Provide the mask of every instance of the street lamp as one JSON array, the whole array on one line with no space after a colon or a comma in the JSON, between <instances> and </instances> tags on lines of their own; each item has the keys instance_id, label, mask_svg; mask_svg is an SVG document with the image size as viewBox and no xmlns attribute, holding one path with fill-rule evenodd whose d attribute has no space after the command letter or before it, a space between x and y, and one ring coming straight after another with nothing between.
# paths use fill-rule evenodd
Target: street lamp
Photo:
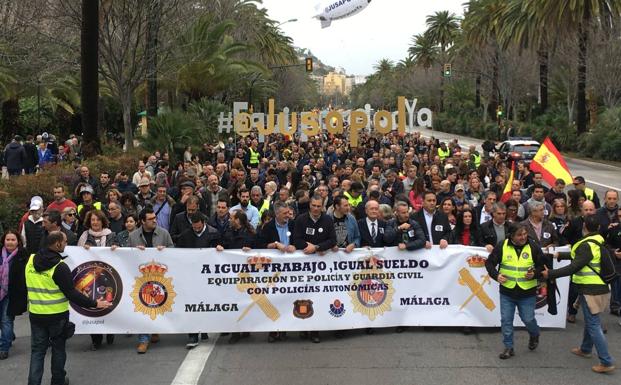
<instances>
[{"instance_id":1,"label":"street lamp","mask_svg":"<svg viewBox=\"0 0 621 385\"><path fill-rule=\"evenodd\" d=\"M295 18L294 19L290 19L286 21L279 23L275 26L277 28L287 23L297 22L299 20Z\"/></svg>"}]
</instances>

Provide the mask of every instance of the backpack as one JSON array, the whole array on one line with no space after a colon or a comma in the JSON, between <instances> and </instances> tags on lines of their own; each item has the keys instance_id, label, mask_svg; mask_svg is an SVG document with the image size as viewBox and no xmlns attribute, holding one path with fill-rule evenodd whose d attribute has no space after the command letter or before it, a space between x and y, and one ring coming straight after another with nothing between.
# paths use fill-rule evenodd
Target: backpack
<instances>
[{"instance_id":1,"label":"backpack","mask_svg":"<svg viewBox=\"0 0 621 385\"><path fill-rule=\"evenodd\" d=\"M594 240L587 240L586 242L595 244L600 247L600 272L598 273L588 264L587 266L592 270L607 284L611 284L619 275L615 267L614 261L609 249L604 245Z\"/></svg>"}]
</instances>

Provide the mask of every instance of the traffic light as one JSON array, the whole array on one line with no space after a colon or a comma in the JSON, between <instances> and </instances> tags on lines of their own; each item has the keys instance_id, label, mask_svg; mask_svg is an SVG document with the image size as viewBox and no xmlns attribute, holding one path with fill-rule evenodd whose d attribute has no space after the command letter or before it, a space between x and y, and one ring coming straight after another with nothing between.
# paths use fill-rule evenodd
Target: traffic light
<instances>
[{"instance_id":1,"label":"traffic light","mask_svg":"<svg viewBox=\"0 0 621 385\"><path fill-rule=\"evenodd\" d=\"M310 57L309 57L305 59L305 64L306 72L312 72L313 70L313 59Z\"/></svg>"},{"instance_id":2,"label":"traffic light","mask_svg":"<svg viewBox=\"0 0 621 385\"><path fill-rule=\"evenodd\" d=\"M498 118L502 117L503 113L502 106L500 105L498 105L496 113Z\"/></svg>"},{"instance_id":3,"label":"traffic light","mask_svg":"<svg viewBox=\"0 0 621 385\"><path fill-rule=\"evenodd\" d=\"M449 63L445 63L447 64L444 64L443 76L446 77L451 77L452 75L452 65Z\"/></svg>"}]
</instances>

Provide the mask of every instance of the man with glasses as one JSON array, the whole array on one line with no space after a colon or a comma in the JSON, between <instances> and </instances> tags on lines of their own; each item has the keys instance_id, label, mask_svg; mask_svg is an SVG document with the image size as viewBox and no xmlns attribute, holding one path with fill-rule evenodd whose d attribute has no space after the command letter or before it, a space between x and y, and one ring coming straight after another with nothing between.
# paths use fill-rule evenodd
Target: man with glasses
<instances>
[{"instance_id":1,"label":"man with glasses","mask_svg":"<svg viewBox=\"0 0 621 385\"><path fill-rule=\"evenodd\" d=\"M574 189L582 191L585 193L586 199L593 202L596 208L600 208L600 202L599 198L597 194L593 189L586 187L586 182L584 177L580 176L576 176L573 180Z\"/></svg>"},{"instance_id":2,"label":"man with glasses","mask_svg":"<svg viewBox=\"0 0 621 385\"><path fill-rule=\"evenodd\" d=\"M152 207L147 207L142 210L138 216L142 226L129 234L128 243L128 247L135 247L142 251L146 248L155 248L159 251L163 250L168 247L174 247L172 239L169 233L164 229L157 225L157 217ZM156 344L159 340L159 334L154 334L150 336L147 334L139 334L138 339L137 353L142 354L146 353L150 342Z\"/></svg>"},{"instance_id":3,"label":"man with glasses","mask_svg":"<svg viewBox=\"0 0 621 385\"><path fill-rule=\"evenodd\" d=\"M108 206L108 218L110 222L109 224L109 228L113 233L117 234L124 230L125 230L125 218L122 212L121 207L118 203L114 202L110 202Z\"/></svg>"}]
</instances>

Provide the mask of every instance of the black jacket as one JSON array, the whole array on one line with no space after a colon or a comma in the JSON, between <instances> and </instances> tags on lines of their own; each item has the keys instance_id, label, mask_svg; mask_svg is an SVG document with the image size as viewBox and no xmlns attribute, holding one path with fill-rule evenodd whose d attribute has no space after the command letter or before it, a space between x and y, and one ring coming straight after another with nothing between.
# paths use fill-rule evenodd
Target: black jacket
<instances>
[{"instance_id":1,"label":"black jacket","mask_svg":"<svg viewBox=\"0 0 621 385\"><path fill-rule=\"evenodd\" d=\"M267 248L267 245L274 242L281 242L279 236L276 226L276 222L275 219L272 219L263 226L258 233L257 248ZM289 243L292 244L292 236L294 232L294 223L291 219L288 222L289 239Z\"/></svg>"},{"instance_id":2,"label":"black jacket","mask_svg":"<svg viewBox=\"0 0 621 385\"><path fill-rule=\"evenodd\" d=\"M485 246L481 238L481 232L479 227L471 224L470 229L470 242L467 246ZM457 226L452 230L452 243L462 245L463 227Z\"/></svg>"},{"instance_id":3,"label":"black jacket","mask_svg":"<svg viewBox=\"0 0 621 385\"><path fill-rule=\"evenodd\" d=\"M181 248L211 248L216 247L221 236L217 229L211 226L207 225L205 230L199 237L191 227L182 232L179 236L176 242L176 247Z\"/></svg>"},{"instance_id":4,"label":"black jacket","mask_svg":"<svg viewBox=\"0 0 621 385\"><path fill-rule=\"evenodd\" d=\"M66 263L59 263L62 259L60 253L47 249L39 251L35 256L33 264L36 271L41 272L49 269L58 264L55 270L52 278L69 301L81 307L87 307L92 308L96 307L97 302L83 295L75 289L70 269ZM41 324L50 324L69 317L69 311L51 315L30 314L30 321ZM23 282L23 292L26 296L22 295L21 301L27 302L27 296L25 274L25 268L14 274L19 275L19 277L15 278L17 282ZM23 309L18 303L17 307Z\"/></svg>"},{"instance_id":5,"label":"black jacket","mask_svg":"<svg viewBox=\"0 0 621 385\"><path fill-rule=\"evenodd\" d=\"M499 241L497 238L496 233L494 229L493 219L483 223L479 228L480 238L482 245L480 246L491 245L495 247ZM504 227L505 232L505 236L508 237L509 231L509 226L508 222L505 222Z\"/></svg>"},{"instance_id":6,"label":"black jacket","mask_svg":"<svg viewBox=\"0 0 621 385\"><path fill-rule=\"evenodd\" d=\"M293 239L289 242L294 245L297 249L301 250L307 247L307 242L308 242L317 246L317 251L325 251L330 249L336 245L336 235L332 218L323 213L317 222L314 222L310 217L308 212L297 217L294 224Z\"/></svg>"},{"instance_id":7,"label":"black jacket","mask_svg":"<svg viewBox=\"0 0 621 385\"><path fill-rule=\"evenodd\" d=\"M24 147L20 143L16 142L11 142L5 147L4 156L4 162L8 170L20 170L24 169L26 162L26 153Z\"/></svg>"},{"instance_id":8,"label":"black jacket","mask_svg":"<svg viewBox=\"0 0 621 385\"><path fill-rule=\"evenodd\" d=\"M366 218L357 221L361 237L360 247L386 247L393 246L395 239L395 229L391 224L390 226L384 221L377 218L377 234L375 240L373 240L366 222Z\"/></svg>"},{"instance_id":9,"label":"black jacket","mask_svg":"<svg viewBox=\"0 0 621 385\"><path fill-rule=\"evenodd\" d=\"M227 232L223 235L222 239L222 243L220 243L220 239L217 240L225 249L242 249L243 247L256 248L256 244L257 238L256 234L251 233L244 229L235 230L230 227Z\"/></svg>"},{"instance_id":10,"label":"black jacket","mask_svg":"<svg viewBox=\"0 0 621 385\"><path fill-rule=\"evenodd\" d=\"M170 233L172 240L176 243L180 235L186 230L191 228L191 222L187 216L185 211L175 214L174 218L171 214L171 216L173 219L171 224L169 233Z\"/></svg>"},{"instance_id":11,"label":"black jacket","mask_svg":"<svg viewBox=\"0 0 621 385\"><path fill-rule=\"evenodd\" d=\"M27 297L25 277L24 272L29 256L25 249L21 248L11 261L9 271L9 285L8 294L9 302L7 311L9 316L15 316L23 314L27 311Z\"/></svg>"},{"instance_id":12,"label":"black jacket","mask_svg":"<svg viewBox=\"0 0 621 385\"><path fill-rule=\"evenodd\" d=\"M497 244L487 258L485 265L489 275L492 279L497 280L499 274L498 267L502 261L503 247L504 242ZM538 279L546 261L546 258L542 250L534 240L528 238L528 243L530 246L535 268L535 279ZM537 287L527 290L523 290L517 284L513 289L509 289L499 284L500 293L515 298L523 298L537 295ZM516 247L509 239L509 245L516 248L517 254L519 257L524 246L520 247Z\"/></svg>"},{"instance_id":13,"label":"black jacket","mask_svg":"<svg viewBox=\"0 0 621 385\"><path fill-rule=\"evenodd\" d=\"M451 227L447 216L443 213L438 210L437 209L433 216L432 223L432 230L433 244L438 245L441 239L443 239L450 243L451 239ZM421 226L425 235L426 241L430 241L430 239L424 215L424 209L422 209L415 213L412 218Z\"/></svg>"},{"instance_id":14,"label":"black jacket","mask_svg":"<svg viewBox=\"0 0 621 385\"><path fill-rule=\"evenodd\" d=\"M37 165L39 161L37 146L33 143L27 142L23 145L25 152L26 156L24 166L25 168L29 168L34 169Z\"/></svg>"},{"instance_id":15,"label":"black jacket","mask_svg":"<svg viewBox=\"0 0 621 385\"><path fill-rule=\"evenodd\" d=\"M401 225L397 219L393 219L388 222L388 226L393 228L395 234L395 238L392 245L397 245L400 243L405 243L406 247L406 250L411 251L424 248L426 242L426 238L423 230L421 226L415 220L410 219L406 222L410 224L410 229L406 231L401 231L396 228Z\"/></svg>"}]
</instances>

